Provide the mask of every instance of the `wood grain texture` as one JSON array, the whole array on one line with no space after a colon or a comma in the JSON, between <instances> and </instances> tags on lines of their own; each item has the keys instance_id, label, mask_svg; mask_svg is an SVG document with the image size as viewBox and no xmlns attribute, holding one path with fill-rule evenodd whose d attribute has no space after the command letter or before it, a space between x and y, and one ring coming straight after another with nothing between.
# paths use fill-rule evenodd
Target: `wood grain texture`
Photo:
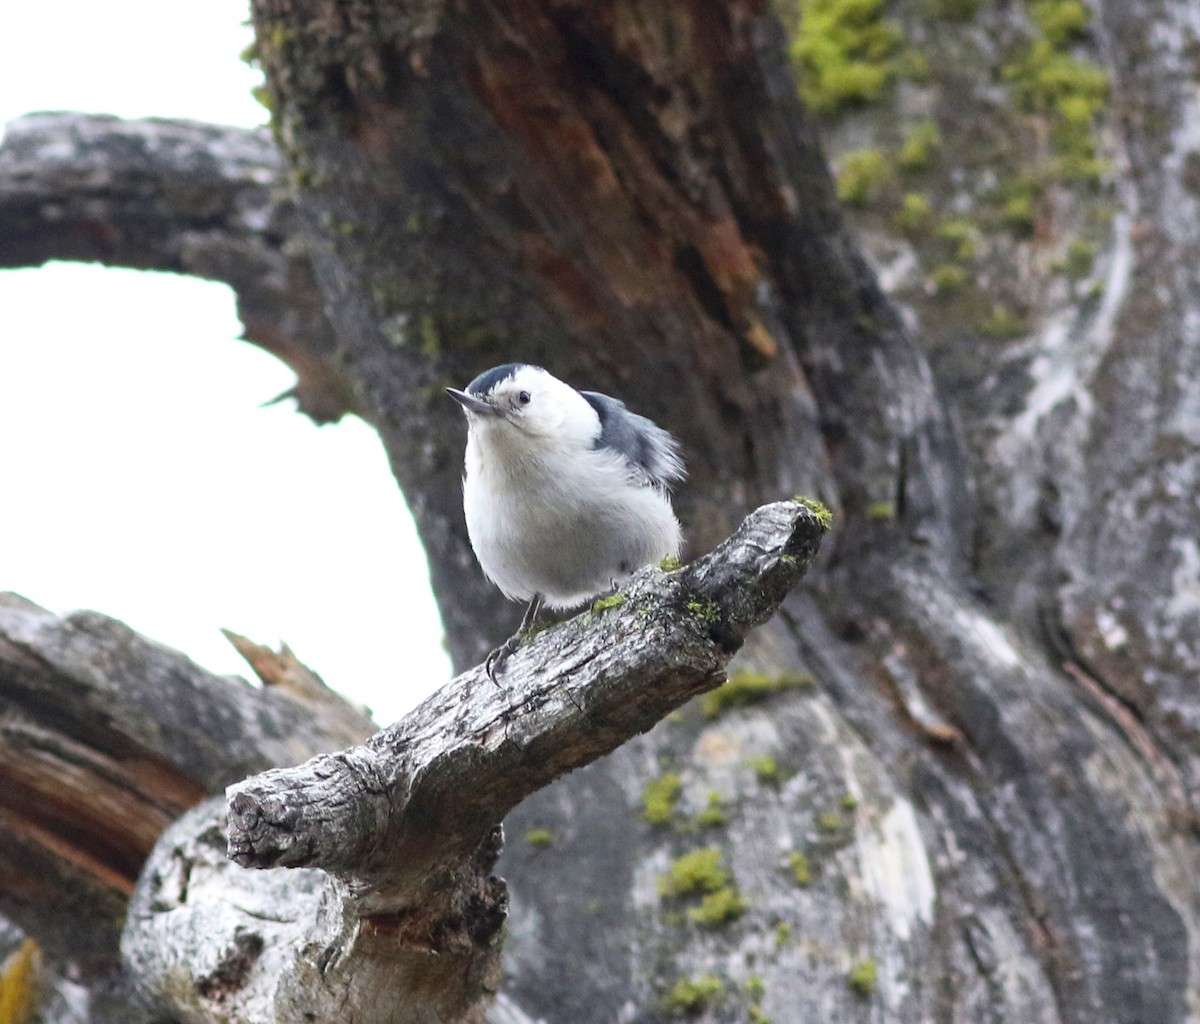
<instances>
[{"instance_id":1,"label":"wood grain texture","mask_svg":"<svg viewBox=\"0 0 1200 1024\"><path fill-rule=\"evenodd\" d=\"M680 570L643 569L619 593L619 605L589 612L541 632L506 662L498 686L476 667L362 745L252 777L228 788L228 815L210 803L167 832L144 872L122 940L125 963L152 1005L199 1020L218 1022L232 1000L244 1020L285 1024L317 1018L405 1024L482 1020L498 989L508 890L492 873L501 844L500 822L516 802L568 772L594 761L724 678L722 669L752 629L764 622L807 571L826 528L808 506L792 500L758 508L718 549ZM288 908L282 917L242 910L256 885L248 868L322 868L330 876L318 895L311 871L276 873L266 884L272 905ZM217 855L222 841L228 842L229 862Z\"/></svg>"},{"instance_id":2,"label":"wood grain texture","mask_svg":"<svg viewBox=\"0 0 1200 1024\"><path fill-rule=\"evenodd\" d=\"M692 474L677 503L694 553L711 548L754 506L787 493L814 493L836 509L839 524L810 580L740 652L741 665L763 673L810 672L820 685L709 719L695 708L521 802L508 817L510 841L497 868L510 882L505 1016L604 1024L628 1014L656 1021L675 981L715 974L726 996L699 1015L706 1024L751 1015L741 995L756 976L769 1019L1024 1024L1187 1023L1200 971L1197 696L1198 340L1195 0L1097 1L1064 50L1106 68L1111 89L1093 118L1107 167L1086 186L1038 178L1030 233L1002 226L1006 187L1030 183L1015 156L1027 142L1052 173L1053 112L1014 111L1007 69L1028 50L1042 4L979 4L974 18L932 20L925 0L891 0L885 7L931 72L820 128L829 152L870 145L895 153L907 120L933 117L945 143L924 171L899 170L890 199L846 228L813 118L798 101L780 28L762 2L482 0L478 3L260 0L253 9L294 220L280 251L305 254L339 340L289 341L350 389L355 407L378 429L423 536L454 662L464 669L511 629L515 614L477 572L460 516L461 421L440 390L514 357L544 363L570 382L620 396L682 437ZM747 899L742 915L704 930L654 888L666 864L701 843L716 846ZM935 230L923 243L892 217L907 190L922 190L938 217L976 214L976 304L931 290L929 255L950 243ZM683 787L670 828L642 821L636 796L671 764ZM977 329L993 287L1026 318L1027 336L1002 341ZM67 176L44 191L47 211L82 189L123 231L131 210ZM1081 234L1096 257L1086 280L1053 269ZM716 832L691 832L710 792L720 791L728 824ZM868 959L878 970L873 994L851 988L848 973ZM21 162L21 176L55 181L52 159ZM810 857L810 885L798 885L787 863L796 851ZM772 756L780 778L762 780L747 762Z\"/></svg>"},{"instance_id":3,"label":"wood grain texture","mask_svg":"<svg viewBox=\"0 0 1200 1024\"><path fill-rule=\"evenodd\" d=\"M296 212L288 194L285 169L267 129L251 130L166 119L124 120L104 115L51 113L26 116L7 125L0 149L0 267L33 267L52 259L102 262L108 265L187 274L232 285L246 338L280 358L298 374L289 395L317 423L333 421L356 407L349 385L337 372L332 335L304 248L286 245L297 233Z\"/></svg>"},{"instance_id":4,"label":"wood grain texture","mask_svg":"<svg viewBox=\"0 0 1200 1024\"><path fill-rule=\"evenodd\" d=\"M162 831L187 809L249 773L282 764L295 764L316 751L335 748L372 731L369 717L346 706L339 714L325 715L330 701L345 703L331 693L305 702L277 690L252 687L239 678L213 676L178 652L142 638L116 620L88 611L60 617L12 595L0 595L0 812L5 841L0 844L0 911L37 941L58 967L69 966L79 980L99 984L113 977L124 908L145 861Z\"/></svg>"}]
</instances>

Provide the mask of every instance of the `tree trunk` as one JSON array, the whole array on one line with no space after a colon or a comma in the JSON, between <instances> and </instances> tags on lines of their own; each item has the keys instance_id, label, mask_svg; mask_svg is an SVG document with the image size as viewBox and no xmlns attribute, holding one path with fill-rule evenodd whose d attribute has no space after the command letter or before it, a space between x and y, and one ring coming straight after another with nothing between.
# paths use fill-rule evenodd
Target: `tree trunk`
<instances>
[{"instance_id":1,"label":"tree trunk","mask_svg":"<svg viewBox=\"0 0 1200 1024\"><path fill-rule=\"evenodd\" d=\"M811 116L796 95L780 24L761 3L505 2L336 5L329 0L255 0L253 11L281 149L337 346L310 320L287 327L280 347L380 431L425 543L456 664L465 668L508 631L513 613L477 573L459 512L462 424L440 389L512 358L545 364L571 382L614 392L683 439L691 478L679 504L694 553L709 549L754 505L803 490L834 506L838 525L815 576L747 646L732 689L525 801L508 819L509 846L499 865L513 892L499 1020L648 1021L686 1012L711 1021L1184 1022L1195 1016L1200 902L1196 801L1200 588L1197 397L1200 306L1195 0L1096 1L1090 22L1050 23L1050 5L895 2L891 84L878 100L823 125L870 262L843 220ZM725 912L678 881L681 856L711 847L698 887L726 895ZM921 156L904 129L933 119L942 144ZM149 244L111 259L160 266L168 258ZM817 688L769 685L806 671ZM736 694L765 702L729 708Z\"/></svg>"}]
</instances>

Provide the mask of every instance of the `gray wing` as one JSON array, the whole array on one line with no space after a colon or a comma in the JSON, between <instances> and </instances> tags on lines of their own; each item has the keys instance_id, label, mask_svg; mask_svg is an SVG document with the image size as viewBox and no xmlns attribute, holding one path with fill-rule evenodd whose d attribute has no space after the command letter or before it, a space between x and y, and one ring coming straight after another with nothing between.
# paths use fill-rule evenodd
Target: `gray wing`
<instances>
[{"instance_id":1,"label":"gray wing","mask_svg":"<svg viewBox=\"0 0 1200 1024\"><path fill-rule=\"evenodd\" d=\"M611 449L623 456L633 473L646 484L668 489L686 476L678 442L666 431L647 418L629 411L621 401L599 393L584 391L580 392L596 412L601 423L601 432L594 447Z\"/></svg>"}]
</instances>

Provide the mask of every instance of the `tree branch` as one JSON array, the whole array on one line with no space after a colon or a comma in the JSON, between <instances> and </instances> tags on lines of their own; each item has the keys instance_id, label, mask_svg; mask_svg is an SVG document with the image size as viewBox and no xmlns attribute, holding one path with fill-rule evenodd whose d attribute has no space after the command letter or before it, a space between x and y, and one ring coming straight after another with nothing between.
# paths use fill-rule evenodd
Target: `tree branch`
<instances>
[{"instance_id":1,"label":"tree branch","mask_svg":"<svg viewBox=\"0 0 1200 1024\"><path fill-rule=\"evenodd\" d=\"M269 996L262 1020L351 1019L362 1022L479 1021L490 1004L499 978L499 937L508 906L505 885L490 875L500 846L499 821L517 802L549 782L608 753L696 695L722 683L724 666L753 628L768 619L811 564L825 528L819 515L802 501L785 501L758 508L719 548L680 570L644 569L618 595L529 641L506 662L499 688L477 667L453 681L402 720L356 748L314 758L298 768L271 770L228 788L228 821L217 806L203 808L165 834L142 877L122 944L127 963L147 991L175 999L174 1009L216 1021L233 989L242 1008ZM308 871L271 877L275 903L300 909L278 922L227 910L231 893L255 888L241 869L214 852L223 833L233 860L248 867L323 867L331 876L318 902ZM214 965L237 962L236 985L213 984Z\"/></svg>"},{"instance_id":2,"label":"tree branch","mask_svg":"<svg viewBox=\"0 0 1200 1024\"><path fill-rule=\"evenodd\" d=\"M164 828L182 812L247 772L296 761L368 735L371 721L330 694L300 698L280 687L256 689L236 679L215 677L179 653L141 637L119 622L93 612L78 612L62 618L12 594L0 594L0 832L0 912L33 936L54 961L72 963L77 979L89 984L115 967L120 919L144 861ZM334 701L344 706L330 714Z\"/></svg>"},{"instance_id":3,"label":"tree branch","mask_svg":"<svg viewBox=\"0 0 1200 1024\"><path fill-rule=\"evenodd\" d=\"M276 355L297 373L298 382L289 394L317 423L335 420L354 407L348 386L333 369L334 340L306 252L294 244L296 217L281 160L268 132L170 120L123 121L109 115L33 114L8 124L0 151L0 268L37 266L49 260L98 261L108 265L182 273L227 283L234 289L247 339Z\"/></svg>"},{"instance_id":4,"label":"tree branch","mask_svg":"<svg viewBox=\"0 0 1200 1024\"><path fill-rule=\"evenodd\" d=\"M358 748L314 759L297 768L275 770L230 787L230 855L240 864L255 867L321 867L376 888L413 889L450 861L462 861L517 802L562 775L602 756L698 694L721 682L721 669L752 628L768 618L803 574L816 551L822 529L814 512L794 500L760 507L717 549L678 572L644 571L615 598L557 628L544 631L506 662L498 689L478 666L441 690L411 714Z\"/></svg>"}]
</instances>

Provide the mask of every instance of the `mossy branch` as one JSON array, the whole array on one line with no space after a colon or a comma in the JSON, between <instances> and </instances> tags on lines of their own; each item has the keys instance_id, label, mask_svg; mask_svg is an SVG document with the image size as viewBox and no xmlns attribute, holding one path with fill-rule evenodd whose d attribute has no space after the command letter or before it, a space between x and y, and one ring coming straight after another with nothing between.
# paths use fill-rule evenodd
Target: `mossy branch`
<instances>
[{"instance_id":1,"label":"mossy branch","mask_svg":"<svg viewBox=\"0 0 1200 1024\"><path fill-rule=\"evenodd\" d=\"M552 780L606 754L696 695L722 683L724 666L752 628L766 620L807 570L826 528L812 508L793 500L760 507L717 549L676 572L645 568L622 590L623 601L600 614L586 613L538 635L507 660L497 688L478 667L460 676L403 719L359 747L254 777L229 788L229 853L238 863L253 867L320 867L370 887L412 889L466 861L512 806Z\"/></svg>"}]
</instances>

